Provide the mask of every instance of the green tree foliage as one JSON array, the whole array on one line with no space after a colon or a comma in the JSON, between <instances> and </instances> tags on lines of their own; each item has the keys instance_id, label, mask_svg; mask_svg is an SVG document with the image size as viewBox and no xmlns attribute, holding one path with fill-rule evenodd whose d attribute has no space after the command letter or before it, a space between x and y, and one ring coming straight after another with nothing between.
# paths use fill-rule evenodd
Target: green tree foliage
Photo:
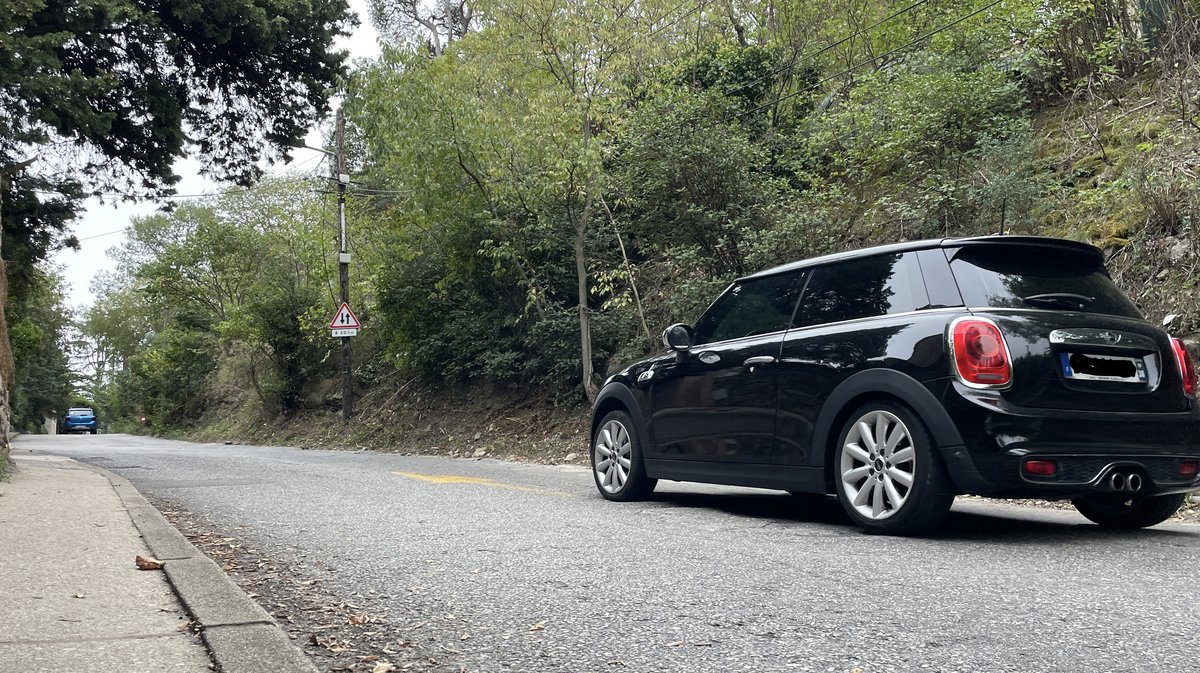
<instances>
[{"instance_id":1,"label":"green tree foliage","mask_svg":"<svg viewBox=\"0 0 1200 673\"><path fill-rule=\"evenodd\" d=\"M571 307L570 258L560 254L589 198L600 215L584 231L587 309L616 318L616 352L636 353L641 323L693 318L716 288L738 274L790 259L877 241L1007 231L1046 231L1038 205L1056 180L1037 161L1035 112L1059 99L1144 66L1153 49L1144 21L1153 21L1160 37L1194 24L1196 14L1182 5L1085 4L1051 7L1031 2L863 3L730 3L723 6L614 8L586 0L572 4L570 18L535 4L488 3L472 7L481 23L436 53L395 51L357 75L350 92L360 163L375 190L411 194L411 198L373 198L366 211L394 235L384 238L397 264L376 276L385 340L399 364L434 379L506 375L498 363L534 361L527 337ZM588 367L576 366L568 380L587 384ZM472 319L492 327L470 331Z\"/></svg>"},{"instance_id":2,"label":"green tree foliage","mask_svg":"<svg viewBox=\"0 0 1200 673\"><path fill-rule=\"evenodd\" d=\"M355 308L369 325L354 346L362 383L388 369L431 383L489 381L577 400L592 392L611 365L657 348L655 332L668 322L694 320L718 290L737 276L791 260L880 242L998 232L1059 235L1094 240L1120 259L1122 248L1164 250L1151 236L1169 236L1174 256L1194 260L1200 187L1194 177L1200 113L1192 92L1200 85L1198 12L1190 3L1041 3L1024 0L954 0L913 3L733 0L721 3L485 2L428 8L418 1L375 0L371 7L389 42L381 58L353 72L344 95L349 127L351 248L355 256ZM119 383L144 405L174 391L153 378L170 375L212 390L227 384L232 362L269 408L291 414L330 373L323 321L333 309L334 250L317 201L297 197L303 187L286 181L138 222L117 278L92 313ZM181 393L161 411L193 417L200 409ZM153 329L129 335L118 327L137 311ZM1153 307L1167 299L1146 294Z\"/></svg>"},{"instance_id":3,"label":"green tree foliage","mask_svg":"<svg viewBox=\"0 0 1200 673\"><path fill-rule=\"evenodd\" d=\"M213 177L245 183L260 176L262 159L284 155L327 110L327 93L343 72L344 53L332 49L332 40L348 31L344 0L270 4L261 0L206 2L186 0L150 4L123 0L7 0L0 12L0 211L4 225L3 253L20 274L59 245L75 245L74 238L60 236L88 193L117 192L125 198L171 193L178 178L171 167L176 160L193 151Z\"/></svg>"},{"instance_id":4,"label":"green tree foliage","mask_svg":"<svg viewBox=\"0 0 1200 673\"><path fill-rule=\"evenodd\" d=\"M20 298L10 296L5 308L8 313L9 339L16 367L16 372L11 401L13 426L17 431L41 432L44 417L56 415L60 418L66 413L74 387L74 375L69 366L69 315L62 301L62 280L58 275L45 273L35 268L26 275Z\"/></svg>"},{"instance_id":5,"label":"green tree foliage","mask_svg":"<svg viewBox=\"0 0 1200 673\"><path fill-rule=\"evenodd\" d=\"M179 0L150 4L125 0L9 0L0 16L0 108L0 157L6 165L39 148L54 152L46 143L61 142L76 146L70 152L83 160L76 168L95 184L111 188L127 170L129 187L156 190L173 184L172 164L192 143L217 177L243 181L256 176L267 147L282 148L304 136L310 124L327 110L326 93L341 73L344 54L331 49L333 38L347 31L346 5L341 0L321 0L299 3L270 3L257 0L214 2Z\"/></svg>"},{"instance_id":6,"label":"green tree foliage","mask_svg":"<svg viewBox=\"0 0 1200 673\"><path fill-rule=\"evenodd\" d=\"M13 307L6 311L18 338L30 338L41 317L23 312L46 285L40 265L57 247L78 245L66 231L88 195L129 199L170 194L179 178L173 172L173 162L190 154L200 157L205 172L218 179L247 184L261 176L263 163L283 157L328 110L328 91L343 77L345 54L332 48L334 39L347 34L350 25L345 0L274 2L255 0L137 2L133 0L8 0L0 3L0 224L3 228L2 248ZM31 353L14 348L19 376L31 375ZM43 330L42 339L55 340L57 333Z\"/></svg>"},{"instance_id":7,"label":"green tree foliage","mask_svg":"<svg viewBox=\"0 0 1200 673\"><path fill-rule=\"evenodd\" d=\"M116 253L121 271L97 284L98 299L82 321L94 365L96 396L111 403L116 416L145 412L160 424L181 425L196 421L225 390L212 394L219 366L225 361L242 375L238 382L253 390L265 408L288 414L300 408L305 389L316 373L324 372L330 344L322 323L334 311L326 273L328 212L319 198L308 194L309 182L273 179L202 203L185 204L172 212L134 220L128 242Z\"/></svg>"}]
</instances>

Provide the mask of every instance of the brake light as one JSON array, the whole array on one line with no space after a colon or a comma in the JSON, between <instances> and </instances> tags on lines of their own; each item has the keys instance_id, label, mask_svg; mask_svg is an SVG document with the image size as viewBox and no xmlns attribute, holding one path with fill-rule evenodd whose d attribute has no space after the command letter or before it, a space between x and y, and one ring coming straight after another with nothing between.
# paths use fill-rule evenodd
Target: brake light
<instances>
[{"instance_id":1,"label":"brake light","mask_svg":"<svg viewBox=\"0 0 1200 673\"><path fill-rule=\"evenodd\" d=\"M1180 476L1188 477L1197 475L1198 471L1200 471L1200 461L1192 460L1186 460L1179 464L1179 472Z\"/></svg>"},{"instance_id":2,"label":"brake light","mask_svg":"<svg viewBox=\"0 0 1200 673\"><path fill-rule=\"evenodd\" d=\"M1007 346L998 327L989 320L969 318L956 321L952 326L951 342L955 365L959 378L968 385L987 387L1001 387L1010 384L1012 375Z\"/></svg>"},{"instance_id":3,"label":"brake light","mask_svg":"<svg viewBox=\"0 0 1200 673\"><path fill-rule=\"evenodd\" d=\"M1181 340L1177 338L1172 338L1171 341L1181 376L1185 393L1191 395L1195 395L1197 391L1197 382L1195 370L1189 354L1185 346Z\"/></svg>"}]
</instances>

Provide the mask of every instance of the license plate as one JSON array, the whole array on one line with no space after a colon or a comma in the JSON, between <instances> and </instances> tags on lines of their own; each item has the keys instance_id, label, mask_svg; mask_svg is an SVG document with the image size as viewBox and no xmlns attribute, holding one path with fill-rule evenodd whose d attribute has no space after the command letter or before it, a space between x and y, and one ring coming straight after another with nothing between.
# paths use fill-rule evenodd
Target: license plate
<instances>
[{"instance_id":1,"label":"license plate","mask_svg":"<svg viewBox=\"0 0 1200 673\"><path fill-rule=\"evenodd\" d=\"M1142 358L1073 353L1060 353L1060 362L1063 375L1066 379L1135 383L1146 383L1148 379L1145 363Z\"/></svg>"}]
</instances>

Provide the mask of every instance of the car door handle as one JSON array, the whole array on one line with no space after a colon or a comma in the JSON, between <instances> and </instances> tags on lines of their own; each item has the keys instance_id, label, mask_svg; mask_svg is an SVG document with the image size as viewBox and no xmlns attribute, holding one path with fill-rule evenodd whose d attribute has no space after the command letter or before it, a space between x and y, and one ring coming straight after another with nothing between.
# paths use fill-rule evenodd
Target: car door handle
<instances>
[{"instance_id":1,"label":"car door handle","mask_svg":"<svg viewBox=\"0 0 1200 673\"><path fill-rule=\"evenodd\" d=\"M750 367L775 363L778 360L772 356L754 356L756 357L751 357L745 360L743 364Z\"/></svg>"}]
</instances>

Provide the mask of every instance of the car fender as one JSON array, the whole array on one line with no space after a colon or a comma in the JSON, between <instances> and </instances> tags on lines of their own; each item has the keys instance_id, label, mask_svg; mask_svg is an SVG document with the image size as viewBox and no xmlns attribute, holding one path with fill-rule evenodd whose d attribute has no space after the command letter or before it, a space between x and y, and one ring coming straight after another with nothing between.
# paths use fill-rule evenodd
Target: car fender
<instances>
[{"instance_id":1,"label":"car fender","mask_svg":"<svg viewBox=\"0 0 1200 673\"><path fill-rule=\"evenodd\" d=\"M824 466L831 438L840 432L849 408L858 399L882 395L896 399L913 410L925 425L938 448L961 446L964 441L941 402L921 383L910 376L892 369L877 368L860 372L849 377L833 390L823 405L814 427L813 446L813 456L818 466Z\"/></svg>"},{"instance_id":2,"label":"car fender","mask_svg":"<svg viewBox=\"0 0 1200 673\"><path fill-rule=\"evenodd\" d=\"M605 385L598 394L592 408L591 430L589 436L590 443L602 418L613 406L618 405L628 412L634 423L634 430L641 446L646 448L648 444L647 430L643 411L629 387L622 380L614 380Z\"/></svg>"}]
</instances>

